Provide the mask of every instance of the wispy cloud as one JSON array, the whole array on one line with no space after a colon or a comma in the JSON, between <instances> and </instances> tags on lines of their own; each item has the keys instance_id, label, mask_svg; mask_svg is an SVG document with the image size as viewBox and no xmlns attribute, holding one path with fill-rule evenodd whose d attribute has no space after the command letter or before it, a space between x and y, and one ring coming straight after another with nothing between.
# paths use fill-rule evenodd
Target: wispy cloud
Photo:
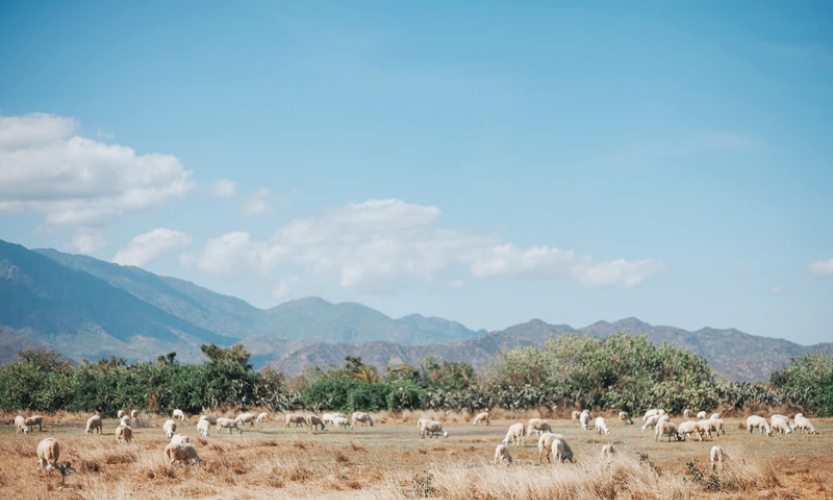
<instances>
[{"instance_id":1,"label":"wispy cloud","mask_svg":"<svg viewBox=\"0 0 833 500\"><path fill-rule=\"evenodd\" d=\"M818 277L829 276L833 275L833 257L829 260L825 261L817 261L809 265L809 269L812 274Z\"/></svg>"},{"instance_id":2,"label":"wispy cloud","mask_svg":"<svg viewBox=\"0 0 833 500\"><path fill-rule=\"evenodd\" d=\"M164 228L158 228L149 232L138 235L132 239L126 247L118 250L112 260L116 263L122 265L141 266L158 258L163 254L186 247L192 243L192 236L182 232Z\"/></svg>"},{"instance_id":3,"label":"wispy cloud","mask_svg":"<svg viewBox=\"0 0 833 500\"><path fill-rule=\"evenodd\" d=\"M223 198L227 198L235 196L238 188L236 182L226 179L218 179L213 182L211 186L211 190L212 194L218 197Z\"/></svg>"}]
</instances>

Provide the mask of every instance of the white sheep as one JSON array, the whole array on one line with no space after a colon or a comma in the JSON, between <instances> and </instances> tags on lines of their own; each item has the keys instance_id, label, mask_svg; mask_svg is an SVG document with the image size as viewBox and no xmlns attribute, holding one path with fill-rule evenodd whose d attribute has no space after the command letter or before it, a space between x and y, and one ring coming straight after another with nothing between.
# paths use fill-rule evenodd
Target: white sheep
<instances>
[{"instance_id":1,"label":"white sheep","mask_svg":"<svg viewBox=\"0 0 833 500\"><path fill-rule=\"evenodd\" d=\"M649 418L656 415L657 416L664 415L665 411L661 409L651 409L646 411L642 418L643 422L647 421Z\"/></svg>"},{"instance_id":2,"label":"white sheep","mask_svg":"<svg viewBox=\"0 0 833 500\"><path fill-rule=\"evenodd\" d=\"M222 418L217 418L216 428L219 432L222 429L227 429L229 434L231 434L233 429L237 430L240 435L243 431L237 425L237 421L233 419L221 417Z\"/></svg>"},{"instance_id":3,"label":"white sheep","mask_svg":"<svg viewBox=\"0 0 833 500\"><path fill-rule=\"evenodd\" d=\"M133 429L129 426L123 425L119 425L116 429L116 435L118 443L131 443L133 436Z\"/></svg>"},{"instance_id":4,"label":"white sheep","mask_svg":"<svg viewBox=\"0 0 833 500\"><path fill-rule=\"evenodd\" d=\"M712 413L709 417L709 419L718 419L721 417L720 413L714 412L716 413Z\"/></svg>"},{"instance_id":5,"label":"white sheep","mask_svg":"<svg viewBox=\"0 0 833 500\"><path fill-rule=\"evenodd\" d=\"M620 411L618 416L621 421L626 424L634 424L633 420L631 416L628 412L624 411Z\"/></svg>"},{"instance_id":6,"label":"white sheep","mask_svg":"<svg viewBox=\"0 0 833 500\"><path fill-rule=\"evenodd\" d=\"M595 429L601 435L603 431L607 436L610 432L606 425L605 419L602 416L598 416L594 421Z\"/></svg>"},{"instance_id":7,"label":"white sheep","mask_svg":"<svg viewBox=\"0 0 833 500\"><path fill-rule=\"evenodd\" d=\"M64 484L65 477L75 472L69 461L62 465L57 462L60 456L60 446L56 438L48 437L39 442L37 449L38 463L49 472L53 469L59 470L61 474L61 484Z\"/></svg>"},{"instance_id":8,"label":"white sheep","mask_svg":"<svg viewBox=\"0 0 833 500\"><path fill-rule=\"evenodd\" d=\"M808 419L801 413L797 413L794 417L794 427L802 432L806 430L810 434L817 434L817 431L809 419ZM28 418L27 423L28 425Z\"/></svg>"},{"instance_id":9,"label":"white sheep","mask_svg":"<svg viewBox=\"0 0 833 500\"><path fill-rule=\"evenodd\" d=\"M374 423L371 417L367 413L363 412L354 412L351 417L351 422L354 426L360 423L364 426L369 425L373 428Z\"/></svg>"},{"instance_id":10,"label":"white sheep","mask_svg":"<svg viewBox=\"0 0 833 500\"><path fill-rule=\"evenodd\" d=\"M680 424L678 428L678 433L684 442L690 434L696 433L700 441L702 441L702 437L703 431L698 421L689 420Z\"/></svg>"},{"instance_id":11,"label":"white sheep","mask_svg":"<svg viewBox=\"0 0 833 500\"><path fill-rule=\"evenodd\" d=\"M476 426L482 424L487 426L490 425L490 415L488 411L484 412L478 413L475 417L472 424Z\"/></svg>"},{"instance_id":12,"label":"white sheep","mask_svg":"<svg viewBox=\"0 0 833 500\"><path fill-rule=\"evenodd\" d=\"M184 434L180 433L181 434L176 434L171 437L170 445L171 444L177 444L190 443L190 440L188 436Z\"/></svg>"},{"instance_id":13,"label":"white sheep","mask_svg":"<svg viewBox=\"0 0 833 500\"><path fill-rule=\"evenodd\" d=\"M709 419L705 420L698 420L697 423L701 436L700 439L702 442L702 435L705 434L709 440L712 438L712 434L711 434L713 430L719 434L718 430L723 430L723 421L719 419Z\"/></svg>"},{"instance_id":14,"label":"white sheep","mask_svg":"<svg viewBox=\"0 0 833 500\"><path fill-rule=\"evenodd\" d=\"M177 419L181 421L185 421L186 419L185 415L183 411L179 409L174 409L172 413L172 418Z\"/></svg>"},{"instance_id":15,"label":"white sheep","mask_svg":"<svg viewBox=\"0 0 833 500\"><path fill-rule=\"evenodd\" d=\"M126 411L122 410L118 410L117 414L117 418L120 419L125 416L128 416L128 414Z\"/></svg>"},{"instance_id":16,"label":"white sheep","mask_svg":"<svg viewBox=\"0 0 833 500\"><path fill-rule=\"evenodd\" d=\"M552 444L555 439L565 439L563 435L547 432L540 436L538 443L539 460L543 464L545 458L549 463L552 445Z\"/></svg>"},{"instance_id":17,"label":"white sheep","mask_svg":"<svg viewBox=\"0 0 833 500\"><path fill-rule=\"evenodd\" d=\"M551 432L552 430L551 426L546 420L538 418L532 418L528 420L526 435L541 434L545 432Z\"/></svg>"},{"instance_id":18,"label":"white sheep","mask_svg":"<svg viewBox=\"0 0 833 500\"><path fill-rule=\"evenodd\" d=\"M571 415L571 420L574 421L578 421L580 417L581 413L581 411L573 411Z\"/></svg>"},{"instance_id":19,"label":"white sheep","mask_svg":"<svg viewBox=\"0 0 833 500\"><path fill-rule=\"evenodd\" d=\"M510 426L504 439L503 442L508 445L510 443L517 445L519 441L523 447L525 440L525 431L526 429L523 423L515 423Z\"/></svg>"},{"instance_id":20,"label":"white sheep","mask_svg":"<svg viewBox=\"0 0 833 500\"><path fill-rule=\"evenodd\" d=\"M135 409L130 412L130 417L133 422L138 422L139 410Z\"/></svg>"},{"instance_id":21,"label":"white sheep","mask_svg":"<svg viewBox=\"0 0 833 500\"><path fill-rule=\"evenodd\" d=\"M130 426L131 420L130 422L130 418L126 415L123 415L120 420L119 425L124 426Z\"/></svg>"},{"instance_id":22,"label":"white sheep","mask_svg":"<svg viewBox=\"0 0 833 500\"><path fill-rule=\"evenodd\" d=\"M19 415L15 417L15 421L16 433L21 433L27 434L31 431L27 424L26 426L26 421L25 417Z\"/></svg>"},{"instance_id":23,"label":"white sheep","mask_svg":"<svg viewBox=\"0 0 833 500\"><path fill-rule=\"evenodd\" d=\"M696 414L697 419L705 419L707 414L707 412L703 411L701 411Z\"/></svg>"},{"instance_id":24,"label":"white sheep","mask_svg":"<svg viewBox=\"0 0 833 500\"><path fill-rule=\"evenodd\" d=\"M169 419L163 424L162 428L166 436L170 438L174 435L177 429L177 424L175 420Z\"/></svg>"},{"instance_id":25,"label":"white sheep","mask_svg":"<svg viewBox=\"0 0 833 500\"><path fill-rule=\"evenodd\" d=\"M248 423L252 427L254 427L255 419L256 418L254 414L246 412L237 416L235 420L241 424Z\"/></svg>"},{"instance_id":26,"label":"white sheep","mask_svg":"<svg viewBox=\"0 0 833 500\"><path fill-rule=\"evenodd\" d=\"M684 408L683 414L684 418L689 419L691 418L692 411L690 409L686 408L685 410Z\"/></svg>"},{"instance_id":27,"label":"white sheep","mask_svg":"<svg viewBox=\"0 0 833 500\"><path fill-rule=\"evenodd\" d=\"M196 426L197 429L200 433L203 438L209 438L209 430L211 423L209 418L203 415L199 420Z\"/></svg>"},{"instance_id":28,"label":"white sheep","mask_svg":"<svg viewBox=\"0 0 833 500\"><path fill-rule=\"evenodd\" d=\"M655 431L655 441L661 441L663 437L667 436L670 442L672 436L679 441L680 439L679 431L676 425L668 420L660 420L657 425Z\"/></svg>"},{"instance_id":29,"label":"white sheep","mask_svg":"<svg viewBox=\"0 0 833 500\"><path fill-rule=\"evenodd\" d=\"M591 416L589 411L588 410L584 410L581 414L579 419L581 424L581 428L584 430L589 430L589 423L591 419Z\"/></svg>"},{"instance_id":30,"label":"white sheep","mask_svg":"<svg viewBox=\"0 0 833 500\"><path fill-rule=\"evenodd\" d=\"M441 435L446 438L448 437L448 432L444 431L442 423L438 421L426 420L421 422L420 426L420 430L421 438L425 438L427 434L429 438Z\"/></svg>"},{"instance_id":31,"label":"white sheep","mask_svg":"<svg viewBox=\"0 0 833 500\"><path fill-rule=\"evenodd\" d=\"M789 421L781 415L775 415L770 418L771 428L777 431L781 434L789 435L792 431L789 425Z\"/></svg>"},{"instance_id":32,"label":"white sheep","mask_svg":"<svg viewBox=\"0 0 833 500\"><path fill-rule=\"evenodd\" d=\"M714 468L717 463L723 463L728 457L724 449L720 446L713 446L710 451L710 461Z\"/></svg>"},{"instance_id":33,"label":"white sheep","mask_svg":"<svg viewBox=\"0 0 833 500\"><path fill-rule=\"evenodd\" d=\"M654 414L647 419L641 429L642 433L643 432L650 428L654 428L657 424L661 416L662 415L656 414Z\"/></svg>"},{"instance_id":34,"label":"white sheep","mask_svg":"<svg viewBox=\"0 0 833 500\"><path fill-rule=\"evenodd\" d=\"M268 412L262 412L258 414L256 421L256 423L260 423L267 419L268 417Z\"/></svg>"},{"instance_id":35,"label":"white sheep","mask_svg":"<svg viewBox=\"0 0 833 500\"><path fill-rule=\"evenodd\" d=\"M326 424L331 425L333 425L333 420L337 417L347 418L345 417L347 416L343 414L338 412L334 412L330 413L324 413L322 417L322 421Z\"/></svg>"},{"instance_id":36,"label":"white sheep","mask_svg":"<svg viewBox=\"0 0 833 500\"><path fill-rule=\"evenodd\" d=\"M340 416L332 418L332 426L336 428L342 427L346 428L353 429L352 423L345 417Z\"/></svg>"},{"instance_id":37,"label":"white sheep","mask_svg":"<svg viewBox=\"0 0 833 500\"><path fill-rule=\"evenodd\" d=\"M98 415L94 415L89 417L86 423L85 433L93 433L94 430L97 430L99 435L102 433L102 418Z\"/></svg>"},{"instance_id":38,"label":"white sheep","mask_svg":"<svg viewBox=\"0 0 833 500\"><path fill-rule=\"evenodd\" d=\"M305 417L301 415L297 414L290 413L285 416L285 427L290 427L291 423L298 427L302 426L306 428L307 424Z\"/></svg>"},{"instance_id":39,"label":"white sheep","mask_svg":"<svg viewBox=\"0 0 833 500\"><path fill-rule=\"evenodd\" d=\"M195 465L199 465L202 461L199 457L195 448L191 443L182 443L178 444L170 443L164 448L164 453L170 464L172 464L177 461L182 461L186 463L192 463Z\"/></svg>"},{"instance_id":40,"label":"white sheep","mask_svg":"<svg viewBox=\"0 0 833 500\"><path fill-rule=\"evenodd\" d=\"M573 452L571 448L565 439L561 438L555 438L551 446L551 449L553 456L556 460L556 462L562 462L568 460L573 462Z\"/></svg>"},{"instance_id":41,"label":"white sheep","mask_svg":"<svg viewBox=\"0 0 833 500\"><path fill-rule=\"evenodd\" d=\"M506 461L507 465L513 463L513 458L510 453L508 447L502 443L497 445L495 449L494 460L494 464L500 464Z\"/></svg>"},{"instance_id":42,"label":"white sheep","mask_svg":"<svg viewBox=\"0 0 833 500\"><path fill-rule=\"evenodd\" d=\"M310 415L307 420L311 431L317 430L319 426L322 431L325 429L325 424L315 415Z\"/></svg>"},{"instance_id":43,"label":"white sheep","mask_svg":"<svg viewBox=\"0 0 833 500\"><path fill-rule=\"evenodd\" d=\"M764 434L765 431L767 436L771 436L772 433L770 425L767 422L765 418L755 415L754 415L747 418L746 423L747 431L751 434L755 428L760 429L760 434Z\"/></svg>"},{"instance_id":44,"label":"white sheep","mask_svg":"<svg viewBox=\"0 0 833 500\"><path fill-rule=\"evenodd\" d=\"M602 447L601 456L603 460L608 460L614 457L617 453L616 449L612 443L608 443Z\"/></svg>"},{"instance_id":45,"label":"white sheep","mask_svg":"<svg viewBox=\"0 0 833 500\"><path fill-rule=\"evenodd\" d=\"M36 424L40 433L42 431L43 417L39 415L33 415L26 418L24 423L32 430Z\"/></svg>"}]
</instances>

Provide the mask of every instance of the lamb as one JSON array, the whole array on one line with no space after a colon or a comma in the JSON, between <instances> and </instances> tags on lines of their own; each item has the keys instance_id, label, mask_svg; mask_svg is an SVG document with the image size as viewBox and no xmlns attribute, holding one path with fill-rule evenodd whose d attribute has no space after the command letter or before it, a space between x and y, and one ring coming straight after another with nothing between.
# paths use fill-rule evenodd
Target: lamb
<instances>
[{"instance_id":1,"label":"lamb","mask_svg":"<svg viewBox=\"0 0 833 500\"><path fill-rule=\"evenodd\" d=\"M174 409L172 413L172 418L177 419L181 421L185 421L186 419L185 415L183 411L179 409Z\"/></svg>"},{"instance_id":2,"label":"lamb","mask_svg":"<svg viewBox=\"0 0 833 500\"><path fill-rule=\"evenodd\" d=\"M16 433L21 433L28 434L30 430L29 426L26 424L26 420L23 416L19 415L15 417Z\"/></svg>"},{"instance_id":3,"label":"lamb","mask_svg":"<svg viewBox=\"0 0 833 500\"><path fill-rule=\"evenodd\" d=\"M262 412L260 413L259 413L256 419L256 423L260 423L268 418L268 412Z\"/></svg>"},{"instance_id":4,"label":"lamb","mask_svg":"<svg viewBox=\"0 0 833 500\"><path fill-rule=\"evenodd\" d=\"M580 418L581 412L579 411L573 411L572 413L571 420L574 421L578 421Z\"/></svg>"},{"instance_id":5,"label":"lamb","mask_svg":"<svg viewBox=\"0 0 833 500\"><path fill-rule=\"evenodd\" d=\"M169 419L164 423L162 428L168 438L171 438L175 433L177 429L177 424L175 420Z\"/></svg>"},{"instance_id":6,"label":"lamb","mask_svg":"<svg viewBox=\"0 0 833 500\"><path fill-rule=\"evenodd\" d=\"M693 420L689 420L680 424L678 428L678 433L684 442L690 434L696 433L700 441L702 441L702 436L703 432L698 422Z\"/></svg>"},{"instance_id":7,"label":"lamb","mask_svg":"<svg viewBox=\"0 0 833 500\"><path fill-rule=\"evenodd\" d=\"M754 415L747 418L746 423L747 430L751 434L755 428L760 428L760 434L763 435L765 431L767 436L771 436L772 432L770 426L764 418L759 416Z\"/></svg>"},{"instance_id":8,"label":"lamb","mask_svg":"<svg viewBox=\"0 0 833 500\"><path fill-rule=\"evenodd\" d=\"M231 434L233 429L237 430L240 435L243 431L237 425L237 421L232 419L222 417L217 419L216 427L218 430L223 429L228 429L228 433Z\"/></svg>"},{"instance_id":9,"label":"lamb","mask_svg":"<svg viewBox=\"0 0 833 500\"><path fill-rule=\"evenodd\" d=\"M209 418L203 415L198 422L196 426L197 430L201 433L202 438L209 438L209 429L211 424Z\"/></svg>"},{"instance_id":10,"label":"lamb","mask_svg":"<svg viewBox=\"0 0 833 500\"><path fill-rule=\"evenodd\" d=\"M817 432L810 420L805 417L802 413L797 413L794 417L794 426L802 432L806 430L809 434L817 434ZM27 424L29 423L27 418Z\"/></svg>"},{"instance_id":11,"label":"lamb","mask_svg":"<svg viewBox=\"0 0 833 500\"><path fill-rule=\"evenodd\" d=\"M482 423L487 426L490 425L490 415L488 411L484 412L478 413L475 417L472 424L476 426Z\"/></svg>"},{"instance_id":12,"label":"lamb","mask_svg":"<svg viewBox=\"0 0 833 500\"><path fill-rule=\"evenodd\" d=\"M532 435L534 431L534 433L539 434L552 431L551 425L546 421L542 419L538 418L532 418L528 420L526 435Z\"/></svg>"},{"instance_id":13,"label":"lamb","mask_svg":"<svg viewBox=\"0 0 833 500\"><path fill-rule=\"evenodd\" d=\"M49 472L53 469L59 470L61 474L61 483L63 486L65 477L75 472L69 461L62 465L57 463L60 455L60 446L58 442L55 438L50 437L42 440L38 445L37 449L38 463Z\"/></svg>"},{"instance_id":14,"label":"lamb","mask_svg":"<svg viewBox=\"0 0 833 500\"><path fill-rule=\"evenodd\" d=\"M517 445L520 440L522 447L525 441L525 427L523 423L515 423L510 426L505 437L503 441L506 445L510 443Z\"/></svg>"},{"instance_id":15,"label":"lamb","mask_svg":"<svg viewBox=\"0 0 833 500\"><path fill-rule=\"evenodd\" d=\"M425 438L426 434L430 438L436 436L441 435L446 438L448 437L448 432L444 431L442 423L438 421L427 420L422 422L421 421L420 430L421 438Z\"/></svg>"},{"instance_id":16,"label":"lamb","mask_svg":"<svg viewBox=\"0 0 833 500\"><path fill-rule=\"evenodd\" d=\"M132 442L133 434L132 428L128 426L124 425L119 425L116 429L116 433L117 440L120 444L122 443L126 443L128 444Z\"/></svg>"},{"instance_id":17,"label":"lamb","mask_svg":"<svg viewBox=\"0 0 833 500\"><path fill-rule=\"evenodd\" d=\"M538 443L539 459L542 465L545 457L549 463L550 457L551 452L552 444L555 439L565 439L563 435L546 432L539 437Z\"/></svg>"},{"instance_id":18,"label":"lamb","mask_svg":"<svg viewBox=\"0 0 833 500\"><path fill-rule=\"evenodd\" d=\"M312 415L308 417L308 423L311 430L315 429L317 430L319 426L322 431L325 429L325 425L317 416L313 415Z\"/></svg>"},{"instance_id":19,"label":"lamb","mask_svg":"<svg viewBox=\"0 0 833 500\"><path fill-rule=\"evenodd\" d=\"M255 415L249 412L245 412L237 416L235 420L239 423L243 424L244 423L249 423L251 427L254 427L255 419Z\"/></svg>"},{"instance_id":20,"label":"lamb","mask_svg":"<svg viewBox=\"0 0 833 500\"><path fill-rule=\"evenodd\" d=\"M43 417L38 415L34 415L25 419L25 424L32 429L36 425L38 426L39 432L42 432Z\"/></svg>"},{"instance_id":21,"label":"lamb","mask_svg":"<svg viewBox=\"0 0 833 500\"><path fill-rule=\"evenodd\" d=\"M85 433L90 433L92 434L94 430L98 430L98 434L102 434L102 418L98 415L94 415L89 417L86 423Z\"/></svg>"},{"instance_id":22,"label":"lamb","mask_svg":"<svg viewBox=\"0 0 833 500\"><path fill-rule=\"evenodd\" d=\"M675 437L679 442L680 436L679 431L676 425L668 420L661 420L657 425L655 432L655 441L661 441L663 437L668 436L670 442L671 436Z\"/></svg>"},{"instance_id":23,"label":"lamb","mask_svg":"<svg viewBox=\"0 0 833 500\"><path fill-rule=\"evenodd\" d=\"M610 434L610 432L606 425L605 420L602 416L598 416L595 420L594 424L595 428L598 432L600 435L603 431L606 435Z\"/></svg>"},{"instance_id":24,"label":"lamb","mask_svg":"<svg viewBox=\"0 0 833 500\"><path fill-rule=\"evenodd\" d=\"M722 434L726 434L724 427L724 421L719 418L711 418L703 422L708 423L709 431L709 438L711 432L715 432L718 435Z\"/></svg>"},{"instance_id":25,"label":"lamb","mask_svg":"<svg viewBox=\"0 0 833 500\"><path fill-rule=\"evenodd\" d=\"M341 416L333 418L332 423L333 427L337 427L335 428L342 427L346 428L349 427L352 431L353 427L353 426L351 422L345 417L339 417Z\"/></svg>"},{"instance_id":26,"label":"lamb","mask_svg":"<svg viewBox=\"0 0 833 500\"><path fill-rule=\"evenodd\" d=\"M689 419L691 418L692 411L691 410L687 408L686 410L685 408L683 414L684 418Z\"/></svg>"},{"instance_id":27,"label":"lamb","mask_svg":"<svg viewBox=\"0 0 833 500\"><path fill-rule=\"evenodd\" d=\"M710 451L710 461L713 467L715 467L717 463L723 463L728 457L724 449L720 446L713 446Z\"/></svg>"},{"instance_id":28,"label":"lamb","mask_svg":"<svg viewBox=\"0 0 833 500\"><path fill-rule=\"evenodd\" d=\"M164 448L164 453L170 464L172 464L177 461L182 461L186 463L192 463L195 465L199 465L202 461L199 457L195 448L192 444L188 443L177 444L171 443Z\"/></svg>"},{"instance_id":29,"label":"lamb","mask_svg":"<svg viewBox=\"0 0 833 500\"><path fill-rule=\"evenodd\" d=\"M617 454L617 450L612 443L608 443L602 447L601 456L603 460L608 460L612 458Z\"/></svg>"},{"instance_id":30,"label":"lamb","mask_svg":"<svg viewBox=\"0 0 833 500\"><path fill-rule=\"evenodd\" d=\"M712 433L713 428L717 433L718 427L715 421L720 419L708 419L706 420L701 420L697 421L697 425L699 430L700 435L700 439L702 442L702 435L705 434L709 440L712 438L711 431ZM723 426L722 420L720 420L719 428L722 430Z\"/></svg>"},{"instance_id":31,"label":"lamb","mask_svg":"<svg viewBox=\"0 0 833 500\"><path fill-rule=\"evenodd\" d=\"M573 452L571 448L565 439L561 438L555 438L551 446L552 454L556 460L562 462L568 460L573 463Z\"/></svg>"},{"instance_id":32,"label":"lamb","mask_svg":"<svg viewBox=\"0 0 833 500\"><path fill-rule=\"evenodd\" d=\"M588 410L585 410L581 413L580 418L581 428L584 430L589 430L589 423L591 418L590 414Z\"/></svg>"},{"instance_id":33,"label":"lamb","mask_svg":"<svg viewBox=\"0 0 833 500\"><path fill-rule=\"evenodd\" d=\"M177 444L190 443L190 440L188 436L184 434L180 433L181 434L176 434L171 437L170 445L171 444Z\"/></svg>"},{"instance_id":34,"label":"lamb","mask_svg":"<svg viewBox=\"0 0 833 500\"><path fill-rule=\"evenodd\" d=\"M621 421L626 424L630 424L633 425L634 423L632 418L628 412L624 411L620 411L618 416Z\"/></svg>"},{"instance_id":35,"label":"lamb","mask_svg":"<svg viewBox=\"0 0 833 500\"><path fill-rule=\"evenodd\" d=\"M507 465L513 463L513 459L510 453L508 447L502 443L497 445L495 449L494 460L494 464L500 464L506 461Z\"/></svg>"},{"instance_id":36,"label":"lamb","mask_svg":"<svg viewBox=\"0 0 833 500\"><path fill-rule=\"evenodd\" d=\"M307 425L306 419L302 415L294 414L290 413L285 416L285 427L289 427L291 424L295 424L296 427L302 426L306 427Z\"/></svg>"},{"instance_id":37,"label":"lamb","mask_svg":"<svg viewBox=\"0 0 833 500\"><path fill-rule=\"evenodd\" d=\"M779 415L770 417L770 421L772 429L776 430L782 434L789 435L792 431L787 420Z\"/></svg>"},{"instance_id":38,"label":"lamb","mask_svg":"<svg viewBox=\"0 0 833 500\"><path fill-rule=\"evenodd\" d=\"M707 414L705 411L701 411L697 413L697 419L705 419Z\"/></svg>"},{"instance_id":39,"label":"lamb","mask_svg":"<svg viewBox=\"0 0 833 500\"><path fill-rule=\"evenodd\" d=\"M374 424L372 419L367 413L363 412L354 412L351 418L351 422L354 426L358 423L361 423L363 427L369 424L372 427Z\"/></svg>"}]
</instances>

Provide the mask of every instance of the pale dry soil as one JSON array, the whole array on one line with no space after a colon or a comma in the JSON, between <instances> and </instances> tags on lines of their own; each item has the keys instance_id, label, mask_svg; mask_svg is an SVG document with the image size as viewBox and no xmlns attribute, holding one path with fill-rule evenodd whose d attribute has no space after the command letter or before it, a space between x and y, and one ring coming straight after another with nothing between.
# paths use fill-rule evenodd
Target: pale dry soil
<instances>
[{"instance_id":1,"label":"pale dry soil","mask_svg":"<svg viewBox=\"0 0 833 500\"><path fill-rule=\"evenodd\" d=\"M655 442L653 432L640 433L641 420L626 426L611 415L607 420L610 436L581 430L578 424L567 419L549 419L554 431L565 435L575 453L576 463L542 464L538 461L537 438L528 438L526 445L509 447L515 461L511 467L492 465L494 451L511 423L524 422L536 412L502 414L488 426L471 426L468 414L445 416L432 412L399 415L373 414L377 425L349 430L328 430L310 433L304 429L284 427L282 415L273 415L263 424L241 426L243 434L227 434L212 427L209 439L198 438L195 415L177 429L189 435L204 463L198 466L165 463L162 450L169 441L161 429L164 417L144 416L134 428L134 442L126 446L115 442L116 419L105 420L103 436L84 434L84 423L89 415L73 414L46 415L43 433L16 434L14 425L0 425L0 499L70 498L99 499L174 498L434 498L521 499L575 498L715 498L753 499L833 498L833 419L814 419L819 435L761 436L737 428L742 418L725 418L727 434L705 442ZM45 437L56 437L61 445L61 462L70 460L77 472L61 486L59 472L46 473L36 463L36 446ZM420 439L415 422L423 413L444 421L449 438ZM694 461L721 483L716 492L693 482L686 463ZM709 450L714 443L725 447L731 459L713 473L709 465ZM612 463L600 459L601 446L610 441L620 452ZM15 415L4 415L2 421L9 422Z\"/></svg>"}]
</instances>

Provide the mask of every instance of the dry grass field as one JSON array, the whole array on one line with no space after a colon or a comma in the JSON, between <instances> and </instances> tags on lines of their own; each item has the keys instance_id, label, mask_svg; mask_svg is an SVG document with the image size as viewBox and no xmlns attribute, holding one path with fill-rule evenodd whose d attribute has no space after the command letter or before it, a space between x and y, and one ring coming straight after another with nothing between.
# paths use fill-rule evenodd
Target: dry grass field
<instances>
[{"instance_id":1,"label":"dry grass field","mask_svg":"<svg viewBox=\"0 0 833 500\"><path fill-rule=\"evenodd\" d=\"M87 415L71 414L46 415L43 433L15 434L12 415L4 415L0 433L0 499L71 498L95 499L180 498L252 499L263 498L335 498L562 499L603 498L654 499L724 498L753 499L833 498L833 420L814 420L820 434L765 437L738 429L741 418L726 418L727 434L709 442L655 443L652 432L640 433L641 420L629 426L608 415L609 437L584 430L568 419L550 419L555 432L565 434L575 453L576 463L540 465L534 437L523 447L510 446L515 462L511 467L492 465L494 447L501 441L508 425L539 415L535 412L515 413L497 412L491 426L471 426L469 414L444 416L437 413L373 414L376 426L308 433L305 429L285 429L282 415L271 415L269 422L244 427L243 435L221 433L212 426L210 438L198 438L193 415L177 431L187 433L204 461L200 466L168 465L162 451L168 441L161 428L165 418L144 415L134 429L134 443L118 445L114 433L116 419L105 420L103 436L83 434ZM71 461L77 473L68 477L62 487L59 472L45 473L36 463L37 442L51 435L61 443L61 461ZM424 414L444 421L449 438L419 439L415 421ZM723 446L732 458L713 474L709 465L709 450L714 443ZM615 460L605 463L600 456L601 446L612 441L620 452ZM686 463L695 461L707 476L696 482Z\"/></svg>"}]
</instances>

